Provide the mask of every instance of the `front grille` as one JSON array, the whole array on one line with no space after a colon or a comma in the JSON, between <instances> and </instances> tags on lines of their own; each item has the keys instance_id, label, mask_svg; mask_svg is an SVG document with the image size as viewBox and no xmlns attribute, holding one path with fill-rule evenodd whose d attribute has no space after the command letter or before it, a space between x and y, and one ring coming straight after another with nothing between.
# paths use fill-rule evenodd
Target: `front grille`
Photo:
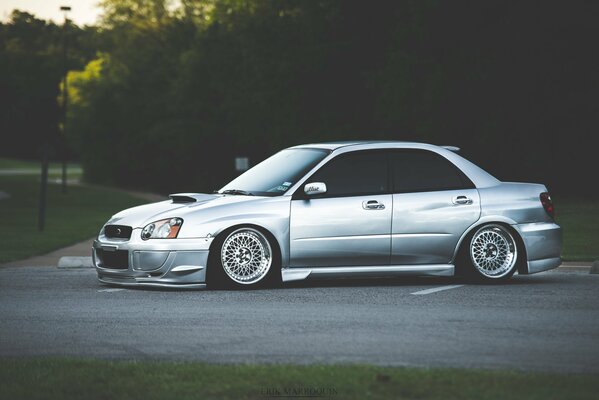
<instances>
[{"instance_id":1,"label":"front grille","mask_svg":"<svg viewBox=\"0 0 599 400\"><path fill-rule=\"evenodd\" d=\"M100 262L100 266L104 268L113 269L128 269L129 261L128 250L106 251L100 249L96 249L96 254Z\"/></svg>"},{"instance_id":2,"label":"front grille","mask_svg":"<svg viewBox=\"0 0 599 400\"><path fill-rule=\"evenodd\" d=\"M118 225L106 225L104 229L104 233L106 237L111 238L117 238L130 239L132 231L132 227L128 226Z\"/></svg>"}]
</instances>

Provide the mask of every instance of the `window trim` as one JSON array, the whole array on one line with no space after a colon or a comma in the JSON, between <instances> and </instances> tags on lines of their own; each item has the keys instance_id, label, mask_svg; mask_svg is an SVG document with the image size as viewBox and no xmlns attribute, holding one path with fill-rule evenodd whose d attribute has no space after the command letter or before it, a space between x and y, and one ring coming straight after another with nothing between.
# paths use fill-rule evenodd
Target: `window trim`
<instances>
[{"instance_id":1,"label":"window trim","mask_svg":"<svg viewBox=\"0 0 599 400\"><path fill-rule=\"evenodd\" d=\"M393 194L425 193L430 192L461 190L467 190L476 189L476 185L471 180L463 171L452 162L441 154L427 149L413 148L397 148L395 149L389 149L388 160L389 176L391 184L390 186ZM400 190L395 187L395 170L394 172L392 157L393 153L429 153L446 161L457 173L462 185L461 187L428 188L416 190Z\"/></svg>"},{"instance_id":2,"label":"window trim","mask_svg":"<svg viewBox=\"0 0 599 400\"><path fill-rule=\"evenodd\" d=\"M338 198L371 196L384 195L388 195L393 193L391 189L393 181L391 179L391 169L388 149L365 149L363 150L358 150L345 152L333 157L306 178L302 184L292 195L292 200L308 200ZM311 178L332 162L342 157L346 157L357 154L380 153L384 158L384 163L386 167L384 171L387 177L387 189L383 192L354 193L330 195L326 193L318 195L309 196L304 193L304 188L306 184L311 182Z\"/></svg>"}]
</instances>

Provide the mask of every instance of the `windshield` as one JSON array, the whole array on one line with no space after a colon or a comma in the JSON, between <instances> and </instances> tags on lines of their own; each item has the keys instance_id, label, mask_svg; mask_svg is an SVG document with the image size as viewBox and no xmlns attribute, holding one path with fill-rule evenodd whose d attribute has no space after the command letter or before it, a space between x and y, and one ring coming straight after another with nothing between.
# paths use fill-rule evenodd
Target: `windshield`
<instances>
[{"instance_id":1,"label":"windshield","mask_svg":"<svg viewBox=\"0 0 599 400\"><path fill-rule=\"evenodd\" d=\"M263 196L277 196L284 193L310 170L326 157L331 152L321 149L311 149L304 148L300 149L289 149L281 151L263 161L241 175L222 188L218 193L256 195Z\"/></svg>"}]
</instances>

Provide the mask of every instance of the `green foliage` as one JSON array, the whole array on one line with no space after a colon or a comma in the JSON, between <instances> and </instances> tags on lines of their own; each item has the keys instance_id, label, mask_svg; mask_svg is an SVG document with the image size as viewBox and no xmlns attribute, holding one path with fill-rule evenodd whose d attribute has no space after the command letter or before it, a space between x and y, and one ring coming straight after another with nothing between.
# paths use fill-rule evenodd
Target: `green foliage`
<instances>
[{"instance_id":1,"label":"green foliage","mask_svg":"<svg viewBox=\"0 0 599 400\"><path fill-rule=\"evenodd\" d=\"M27 13L15 11L12 15L11 22L5 25L0 25L0 134L4 142L10 139L22 151L14 152L7 146L0 146L0 154L19 156L35 154L35 150L24 150L28 143L39 145L44 136L57 136L58 110L56 102L57 88L56 83L59 79L61 69L52 56L57 52L55 44L61 32L58 27L37 19Z\"/></svg>"},{"instance_id":2,"label":"green foliage","mask_svg":"<svg viewBox=\"0 0 599 400\"><path fill-rule=\"evenodd\" d=\"M548 184L551 190L599 193L579 172L592 169L593 148L586 145L599 129L599 113L596 108L598 62L592 51L599 29L594 17L599 6L591 2L562 5L549 2L540 7L531 3L506 4L496 0L466 5L434 0L383 0L370 5L358 0L102 0L103 16L99 27L81 29L71 25L71 68L72 88L66 131L90 181L140 187L166 192L190 188L196 192L216 189L233 175L233 156L249 156L253 165L283 146L316 141L359 139L413 140L461 146L465 155L503 180L540 181ZM10 23L1 25L0 72L0 122L10 121L8 131L32 155L31 147L43 137L56 136L60 113L56 103L60 74L60 27L17 12Z\"/></svg>"},{"instance_id":3,"label":"green foliage","mask_svg":"<svg viewBox=\"0 0 599 400\"><path fill-rule=\"evenodd\" d=\"M44 143L57 143L59 139L59 123L61 119L61 110L57 101L59 90L59 84L65 68L81 68L99 45L94 27L82 29L70 24L67 28L69 47L67 66L63 62L63 43L65 36L63 27L36 18L31 14L15 10L7 23L0 23L0 138L2 142L0 149L0 155L31 158L37 156Z\"/></svg>"},{"instance_id":4,"label":"green foliage","mask_svg":"<svg viewBox=\"0 0 599 400\"><path fill-rule=\"evenodd\" d=\"M233 175L233 156L248 156L255 163L284 146L308 141L361 138L369 128L375 91L367 85L374 82L369 73L378 67L392 27L391 22L395 14L385 15L375 10L366 10L366 17L383 18L388 22L365 38L354 28L364 11L356 2L347 6L332 0L320 3L259 1L184 2L178 10L161 1L110 1L102 2L106 12L102 23L111 30L112 43L110 52L91 62L82 74L72 74L72 104L69 117L73 143L77 143L88 179L107 183L135 185L162 191L180 190L184 186L193 186L197 190L209 191L217 188ZM91 72L101 65L99 76Z\"/></svg>"}]
</instances>

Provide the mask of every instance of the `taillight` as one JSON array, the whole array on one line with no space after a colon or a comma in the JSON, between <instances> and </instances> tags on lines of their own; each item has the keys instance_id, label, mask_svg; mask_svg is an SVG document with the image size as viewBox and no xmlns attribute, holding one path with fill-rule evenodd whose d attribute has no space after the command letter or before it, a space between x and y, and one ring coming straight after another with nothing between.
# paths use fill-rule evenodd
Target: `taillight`
<instances>
[{"instance_id":1,"label":"taillight","mask_svg":"<svg viewBox=\"0 0 599 400\"><path fill-rule=\"evenodd\" d=\"M554 206L552 202L551 196L546 192L544 192L540 194L540 200L546 212L553 218L555 213Z\"/></svg>"}]
</instances>

